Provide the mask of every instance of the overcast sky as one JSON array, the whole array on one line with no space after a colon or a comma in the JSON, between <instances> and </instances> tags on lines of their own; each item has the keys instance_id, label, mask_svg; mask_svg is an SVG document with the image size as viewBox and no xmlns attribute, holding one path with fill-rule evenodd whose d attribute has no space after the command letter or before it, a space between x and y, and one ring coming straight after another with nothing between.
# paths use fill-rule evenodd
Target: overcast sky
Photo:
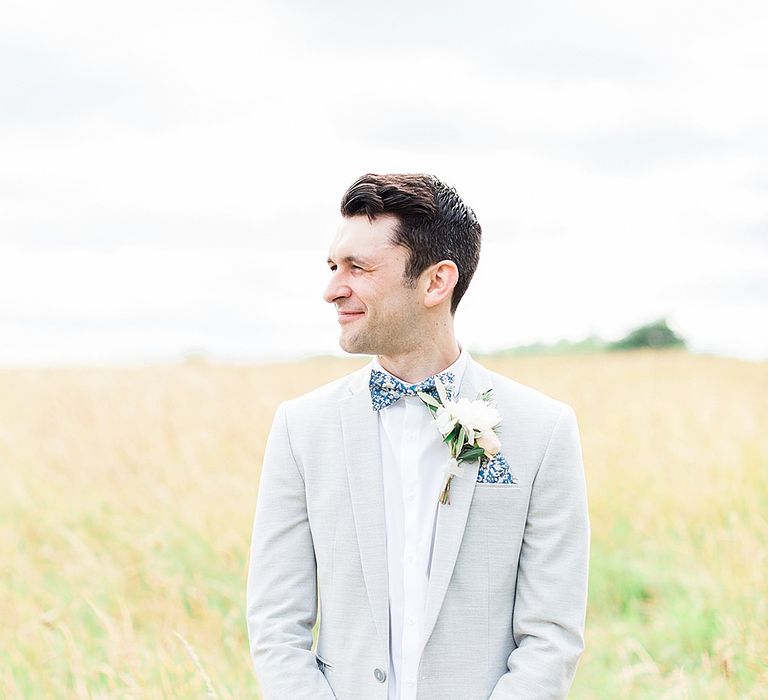
<instances>
[{"instance_id":1,"label":"overcast sky","mask_svg":"<svg viewBox=\"0 0 768 700\"><path fill-rule=\"evenodd\" d=\"M338 352L336 315L320 297L328 276L325 258L338 221L338 202L346 187L363 172L431 172L457 188L479 219L485 233L480 268L457 314L458 337L472 350L596 334L612 339L662 315L699 350L768 360L768 3L760 2L440 2L135 2L6 2L0 12L0 365L74 364L167 361L197 351L219 360L253 360Z\"/></svg>"}]
</instances>

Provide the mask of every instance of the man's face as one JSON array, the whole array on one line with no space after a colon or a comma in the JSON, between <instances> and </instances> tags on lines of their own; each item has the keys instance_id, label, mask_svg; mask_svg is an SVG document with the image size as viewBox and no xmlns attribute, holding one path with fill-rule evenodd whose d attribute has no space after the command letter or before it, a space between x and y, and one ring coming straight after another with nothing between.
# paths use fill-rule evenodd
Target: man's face
<instances>
[{"instance_id":1,"label":"man's face","mask_svg":"<svg viewBox=\"0 0 768 700\"><path fill-rule=\"evenodd\" d=\"M332 277L324 293L324 299L336 306L341 330L340 345L346 352L395 356L414 350L422 335L419 331L424 317L424 306L421 302L418 289L407 286L404 273L408 258L408 250L392 243L392 232L397 223L393 216L381 215L371 222L363 215L344 219L330 248L328 262Z\"/></svg>"}]
</instances>

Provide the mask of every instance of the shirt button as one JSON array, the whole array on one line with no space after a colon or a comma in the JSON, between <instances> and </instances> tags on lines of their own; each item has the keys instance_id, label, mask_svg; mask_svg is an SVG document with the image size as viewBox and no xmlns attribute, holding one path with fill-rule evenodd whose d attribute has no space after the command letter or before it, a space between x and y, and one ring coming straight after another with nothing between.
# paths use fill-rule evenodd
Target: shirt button
<instances>
[{"instance_id":1,"label":"shirt button","mask_svg":"<svg viewBox=\"0 0 768 700\"><path fill-rule=\"evenodd\" d=\"M406 621L409 626L414 624L414 620L412 617L408 617Z\"/></svg>"},{"instance_id":2,"label":"shirt button","mask_svg":"<svg viewBox=\"0 0 768 700\"><path fill-rule=\"evenodd\" d=\"M407 495L407 499L410 503L411 502L413 501L415 497L415 493L413 492L409 492Z\"/></svg>"},{"instance_id":3,"label":"shirt button","mask_svg":"<svg viewBox=\"0 0 768 700\"><path fill-rule=\"evenodd\" d=\"M386 674L382 669L378 668L377 667L374 671L374 676L378 682L383 683L386 679Z\"/></svg>"}]
</instances>

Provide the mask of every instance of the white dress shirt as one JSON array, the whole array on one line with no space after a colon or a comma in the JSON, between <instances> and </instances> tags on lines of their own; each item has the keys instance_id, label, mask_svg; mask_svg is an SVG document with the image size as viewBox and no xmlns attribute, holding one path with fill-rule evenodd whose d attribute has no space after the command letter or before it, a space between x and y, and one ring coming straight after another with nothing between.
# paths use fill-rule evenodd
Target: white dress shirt
<instances>
[{"instance_id":1,"label":"white dress shirt","mask_svg":"<svg viewBox=\"0 0 768 700\"><path fill-rule=\"evenodd\" d=\"M390 646L388 700L415 700L428 585L439 495L444 483L444 470L449 458L448 448L444 443L430 411L418 397L404 397L378 412L383 472L389 593ZM445 370L453 373L457 392L468 361L468 354L463 349L456 362ZM373 368L383 371L378 359L374 357Z\"/></svg>"}]
</instances>

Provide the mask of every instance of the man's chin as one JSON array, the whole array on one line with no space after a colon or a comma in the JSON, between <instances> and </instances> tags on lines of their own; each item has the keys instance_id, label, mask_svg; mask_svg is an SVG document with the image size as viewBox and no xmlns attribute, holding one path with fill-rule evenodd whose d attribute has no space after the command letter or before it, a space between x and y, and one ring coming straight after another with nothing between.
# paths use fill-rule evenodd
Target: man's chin
<instances>
[{"instance_id":1,"label":"man's chin","mask_svg":"<svg viewBox=\"0 0 768 700\"><path fill-rule=\"evenodd\" d=\"M339 344L342 350L350 354L366 354L371 355L378 354L370 348L368 343L358 337L347 337L342 333L339 339Z\"/></svg>"}]
</instances>

